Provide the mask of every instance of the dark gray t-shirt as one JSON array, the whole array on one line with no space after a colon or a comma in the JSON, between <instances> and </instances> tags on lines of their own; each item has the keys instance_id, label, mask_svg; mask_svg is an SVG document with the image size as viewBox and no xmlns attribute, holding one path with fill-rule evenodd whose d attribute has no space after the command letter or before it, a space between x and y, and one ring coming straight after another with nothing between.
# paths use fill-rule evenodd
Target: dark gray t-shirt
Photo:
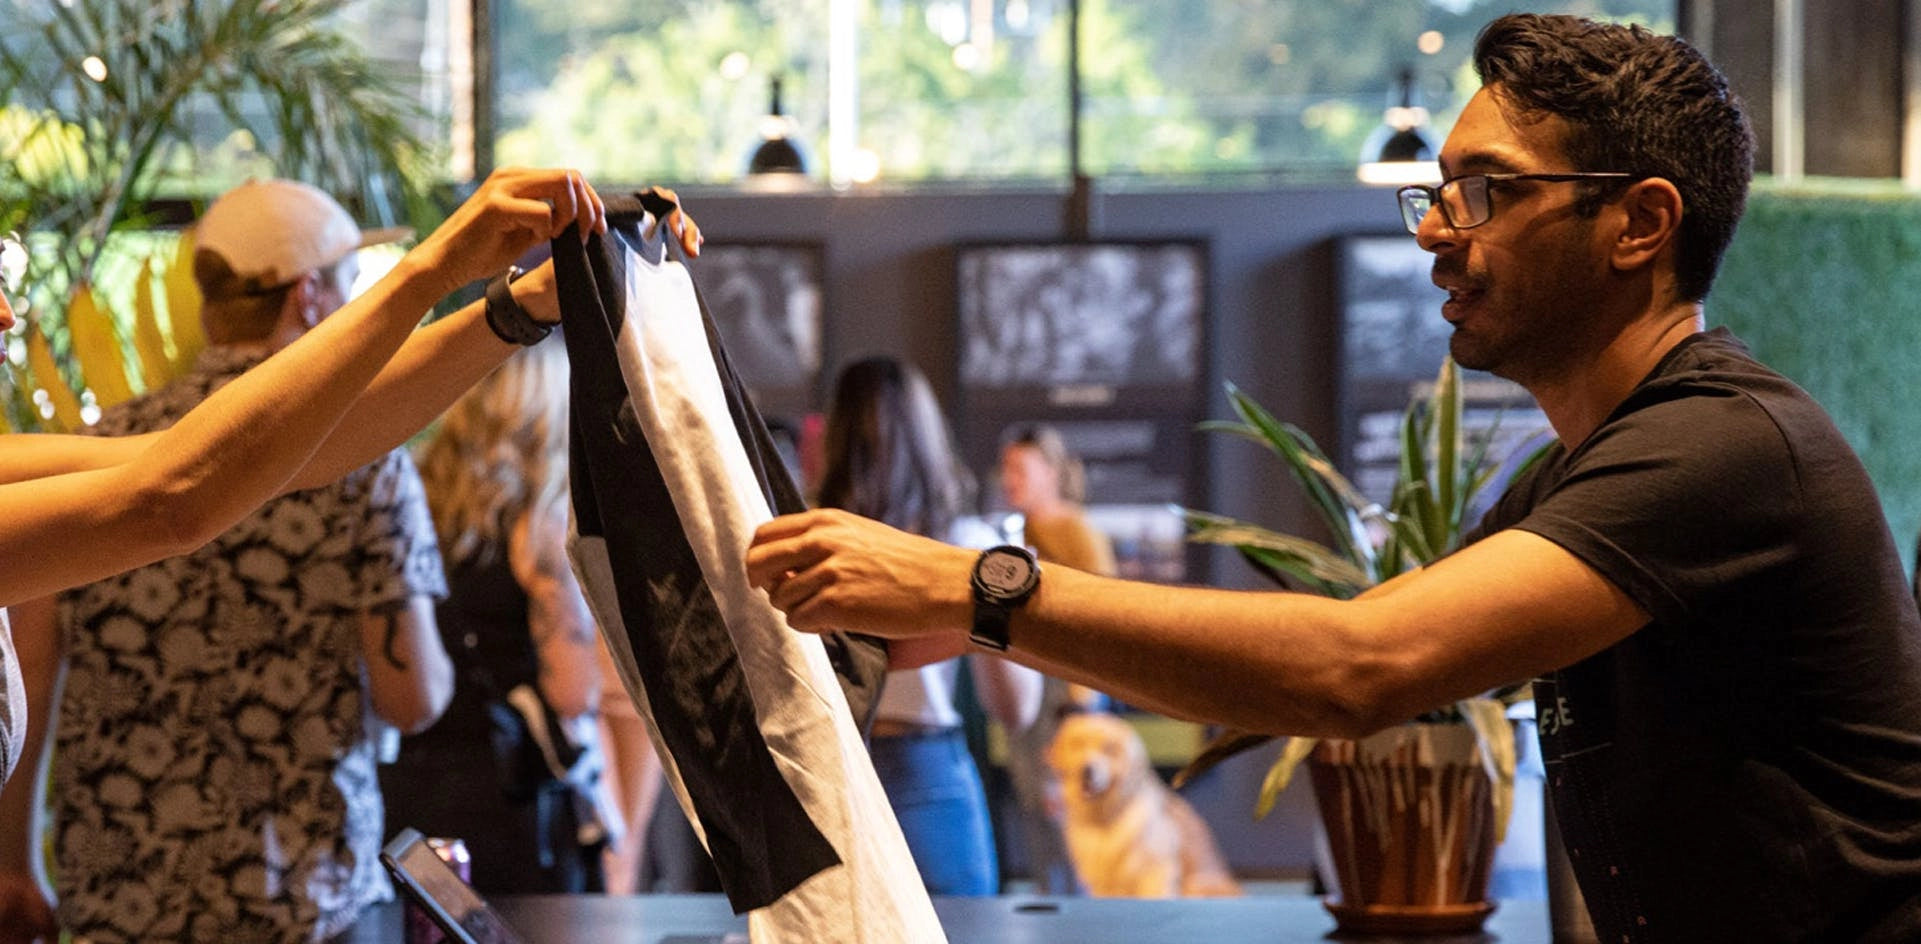
<instances>
[{"instance_id":1,"label":"dark gray t-shirt","mask_svg":"<svg viewBox=\"0 0 1921 944\"><path fill-rule=\"evenodd\" d=\"M1595 433L1571 452L1558 445L1503 496L1469 540L1512 526L1537 534L1576 554L1649 612L1652 621L1624 641L1535 682L1549 792L1601 941L1921 941L1921 624L1875 492L1862 466L1829 418L1806 393L1762 365L1724 328L1679 344Z\"/></svg>"}]
</instances>

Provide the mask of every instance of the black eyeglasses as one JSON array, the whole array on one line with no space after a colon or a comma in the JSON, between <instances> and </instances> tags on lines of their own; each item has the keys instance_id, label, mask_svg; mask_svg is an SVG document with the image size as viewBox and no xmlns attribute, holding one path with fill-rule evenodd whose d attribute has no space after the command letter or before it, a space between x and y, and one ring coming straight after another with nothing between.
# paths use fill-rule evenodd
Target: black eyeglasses
<instances>
[{"instance_id":1,"label":"black eyeglasses","mask_svg":"<svg viewBox=\"0 0 1921 944\"><path fill-rule=\"evenodd\" d=\"M1486 223L1492 216L1491 186L1493 182L1524 180L1548 182L1566 182L1595 179L1645 179L1640 175L1616 172L1579 172L1575 173L1507 173L1468 175L1448 179L1436 187L1413 185L1401 187L1396 193L1404 223L1410 234L1417 234L1422 221L1431 209L1438 205L1449 225L1455 229L1467 229Z\"/></svg>"}]
</instances>

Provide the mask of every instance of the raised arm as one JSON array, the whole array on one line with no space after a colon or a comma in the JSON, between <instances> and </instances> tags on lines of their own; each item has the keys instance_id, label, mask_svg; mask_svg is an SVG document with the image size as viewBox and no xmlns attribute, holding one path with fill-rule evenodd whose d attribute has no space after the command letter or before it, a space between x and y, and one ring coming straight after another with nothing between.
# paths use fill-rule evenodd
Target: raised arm
<instances>
[{"instance_id":1,"label":"raised arm","mask_svg":"<svg viewBox=\"0 0 1921 944\"><path fill-rule=\"evenodd\" d=\"M1614 585L1564 549L1531 533L1505 530L1397 583L1392 592L1347 602L1299 594L1220 591L1133 583L1062 569L1046 572L1039 590L1011 621L1012 656L1049 672L1113 692L1131 703L1258 732L1356 737L1450 701L1580 660L1639 629L1648 616ZM819 511L779 518L761 527L747 556L748 573L799 630L821 631L829 627L888 636L952 634L965 629L971 617L968 577L975 555L839 512Z\"/></svg>"},{"instance_id":2,"label":"raised arm","mask_svg":"<svg viewBox=\"0 0 1921 944\"><path fill-rule=\"evenodd\" d=\"M419 315L449 290L498 271L536 241L552 238L578 220L584 229L605 227L598 198L578 174L564 171L500 170L381 282L274 357L238 378L162 434L144 438L130 455L108 446L103 465L80 460L77 471L0 484L0 591L0 605L54 591L192 549L214 536L287 486L412 331Z\"/></svg>"},{"instance_id":3,"label":"raised arm","mask_svg":"<svg viewBox=\"0 0 1921 944\"><path fill-rule=\"evenodd\" d=\"M583 593L565 555L566 508L560 506L531 512L515 525L509 541L509 563L515 578L527 594L529 628L539 665L538 684L543 698L563 718L572 718L594 710L600 699L601 676L597 653L598 633Z\"/></svg>"},{"instance_id":4,"label":"raised arm","mask_svg":"<svg viewBox=\"0 0 1921 944\"><path fill-rule=\"evenodd\" d=\"M453 401L510 355L515 347L499 339L486 324L483 304L477 301L416 331L373 382L295 480L294 487L311 487L329 482L406 441L447 409ZM560 315L551 261L531 270L510 286L516 302L542 323L557 323ZM683 211L676 211L665 220L689 257L698 255L703 237L696 222ZM678 197L671 189L653 189L678 204Z\"/></svg>"}]
</instances>

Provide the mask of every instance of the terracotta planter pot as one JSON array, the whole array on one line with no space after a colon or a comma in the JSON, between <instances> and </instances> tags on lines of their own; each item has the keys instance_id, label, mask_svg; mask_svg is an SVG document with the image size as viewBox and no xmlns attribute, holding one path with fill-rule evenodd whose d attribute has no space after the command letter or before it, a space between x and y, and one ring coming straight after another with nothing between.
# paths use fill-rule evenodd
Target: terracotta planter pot
<instances>
[{"instance_id":1,"label":"terracotta planter pot","mask_svg":"<svg viewBox=\"0 0 1921 944\"><path fill-rule=\"evenodd\" d=\"M1342 930L1359 933L1455 933L1477 931L1493 907L1486 894L1496 846L1492 783L1476 757L1473 730L1465 724L1410 724L1387 730L1360 741L1326 740L1316 747L1308 763L1339 886L1326 903Z\"/></svg>"}]
</instances>

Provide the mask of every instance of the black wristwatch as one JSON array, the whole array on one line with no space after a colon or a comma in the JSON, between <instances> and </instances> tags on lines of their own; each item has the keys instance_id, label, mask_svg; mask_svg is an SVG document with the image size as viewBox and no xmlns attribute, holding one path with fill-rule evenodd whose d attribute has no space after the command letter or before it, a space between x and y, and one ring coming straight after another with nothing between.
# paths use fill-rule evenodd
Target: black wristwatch
<instances>
[{"instance_id":1,"label":"black wristwatch","mask_svg":"<svg viewBox=\"0 0 1921 944\"><path fill-rule=\"evenodd\" d=\"M530 346L546 338L554 326L537 322L511 295L510 284L526 273L517 267L511 265L503 273L490 281L487 287L484 309L487 323L497 336L508 343Z\"/></svg>"},{"instance_id":2,"label":"black wristwatch","mask_svg":"<svg viewBox=\"0 0 1921 944\"><path fill-rule=\"evenodd\" d=\"M1026 603L1037 589L1040 579L1039 563L1031 552L1019 546L1003 545L982 551L972 571L971 582L974 610L970 639L979 646L1004 652L1009 647L1009 622L1013 611Z\"/></svg>"}]
</instances>

